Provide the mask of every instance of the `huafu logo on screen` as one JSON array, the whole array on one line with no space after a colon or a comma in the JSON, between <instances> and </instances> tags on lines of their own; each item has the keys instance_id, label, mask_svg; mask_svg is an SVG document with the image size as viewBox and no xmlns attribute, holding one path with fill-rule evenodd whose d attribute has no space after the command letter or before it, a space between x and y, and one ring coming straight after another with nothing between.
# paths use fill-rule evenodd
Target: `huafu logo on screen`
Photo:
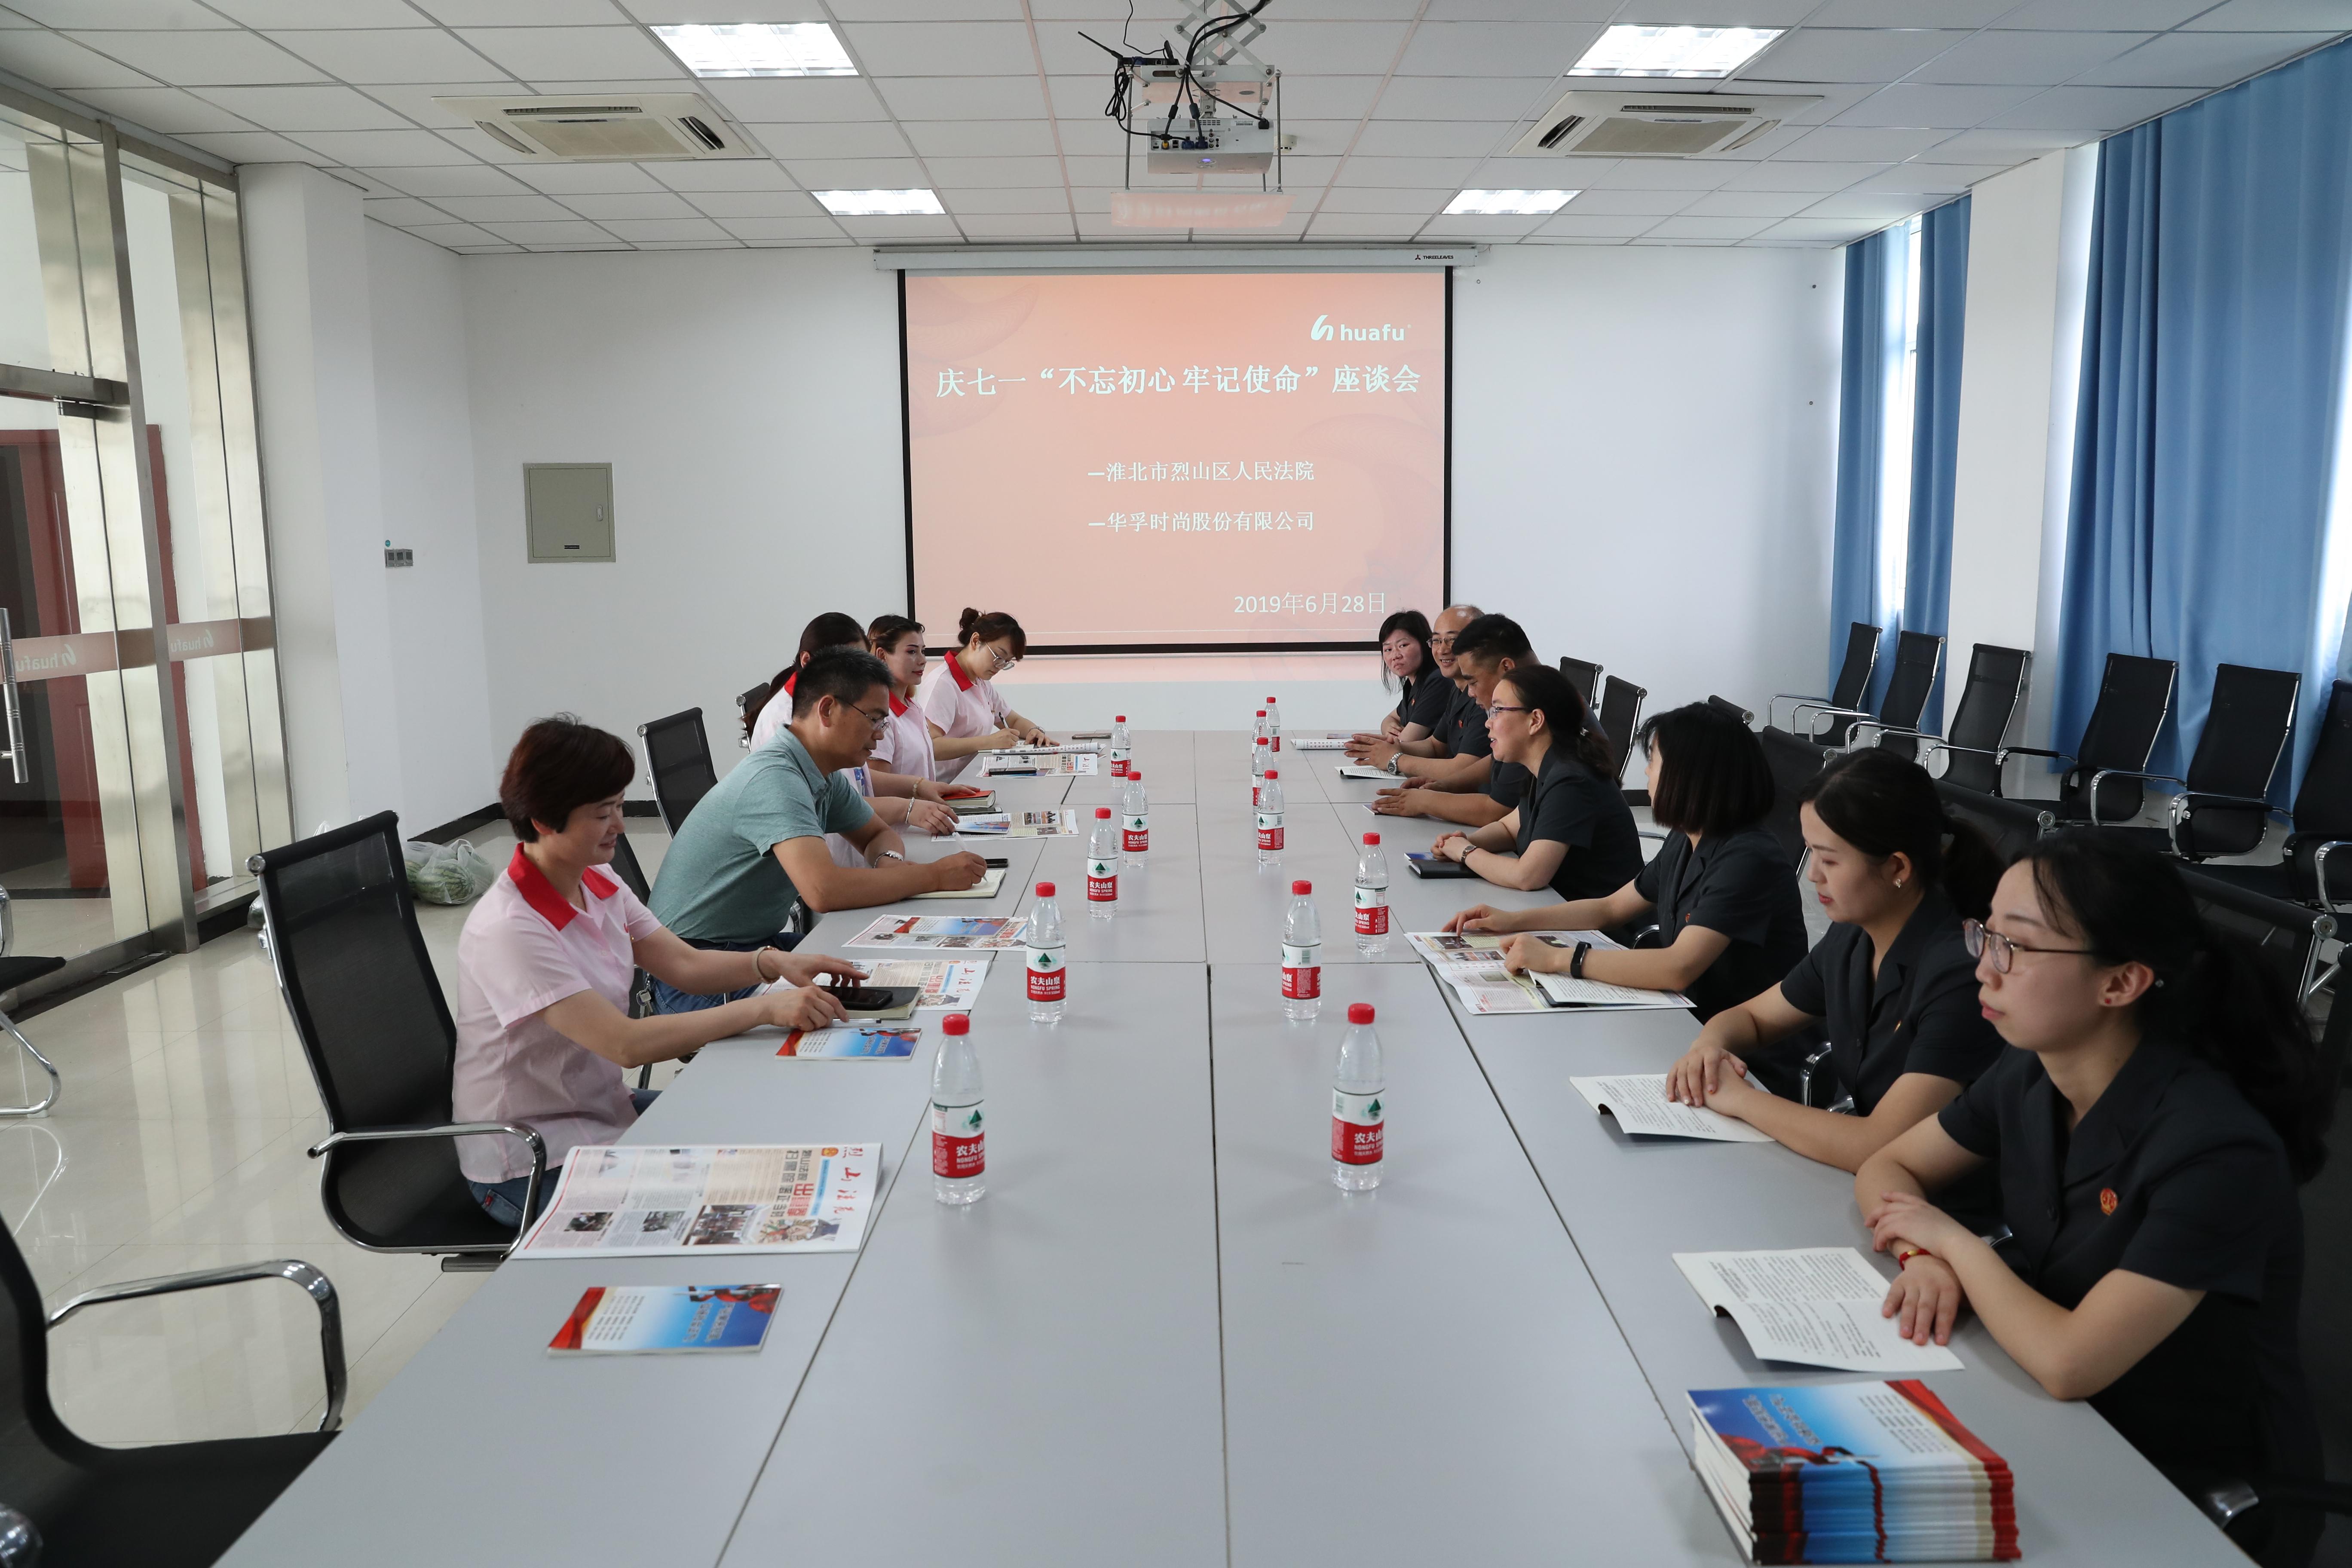
<instances>
[{"instance_id":1,"label":"huafu logo on screen","mask_svg":"<svg viewBox=\"0 0 2352 1568\"><path fill-rule=\"evenodd\" d=\"M1310 339L1314 341L1331 341L1335 335L1340 342L1403 342L1406 336L1407 328L1386 323L1374 327L1355 327L1329 322L1328 315L1318 315L1310 331Z\"/></svg>"}]
</instances>

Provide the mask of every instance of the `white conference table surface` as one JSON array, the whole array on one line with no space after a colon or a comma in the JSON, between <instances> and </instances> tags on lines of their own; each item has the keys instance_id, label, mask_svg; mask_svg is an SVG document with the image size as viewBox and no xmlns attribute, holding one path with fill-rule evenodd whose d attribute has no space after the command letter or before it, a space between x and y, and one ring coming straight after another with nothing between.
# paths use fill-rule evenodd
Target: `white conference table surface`
<instances>
[{"instance_id":1,"label":"white conference table surface","mask_svg":"<svg viewBox=\"0 0 2352 1568\"><path fill-rule=\"evenodd\" d=\"M1634 1145L1584 1111L1568 1073L1661 1067L1691 1036L1683 1014L1465 1018L1404 942L1468 902L1549 902L1473 882L1418 883L1401 863L1443 826L1364 813L1329 752L1285 752L1288 839L1280 867L1256 866L1242 736L1137 731L1134 749L1152 795L1152 846L1108 922L1086 914L1083 837L908 840L919 860L969 847L1009 863L994 899L919 900L823 916L803 947L878 958L848 940L881 916L1026 912L1038 878L1056 880L1069 936L1069 1006L1054 1028L1027 1022L1020 952L999 953L975 1010L991 1130L990 1195L964 1210L930 1201L927 1110L938 1014L908 1061L779 1061L773 1031L708 1046L627 1137L657 1143L880 1141L883 1185L861 1254L723 1262L729 1279L782 1281L779 1317L758 1355L555 1360L543 1346L589 1285L721 1282L700 1258L533 1259L503 1266L231 1551L231 1564L409 1563L424 1541L467 1562L582 1560L740 1565L852 1556L876 1562L1415 1564L1452 1561L1733 1563L1740 1558L1687 1466L1685 1388L1850 1377L1757 1363L1682 1282L1673 1250L1814 1245L1858 1237L1844 1175L1771 1146ZM1969 1371L1928 1379L2017 1468L2028 1562L2238 1563L2237 1552L2087 1407L2051 1402L1976 1330L1958 1340ZM1349 1001L1377 1005L1394 1103L1388 1177L1377 1193L1342 1195L1328 1182L1328 1075ZM1276 958L1292 878L1311 878L1326 938L1323 1014L1309 1025L1281 1016ZM1372 829L1391 853L1392 940L1376 963L1360 962L1351 932L1355 843ZM993 780L1008 810L1113 803L1110 779L1065 775Z\"/></svg>"}]
</instances>

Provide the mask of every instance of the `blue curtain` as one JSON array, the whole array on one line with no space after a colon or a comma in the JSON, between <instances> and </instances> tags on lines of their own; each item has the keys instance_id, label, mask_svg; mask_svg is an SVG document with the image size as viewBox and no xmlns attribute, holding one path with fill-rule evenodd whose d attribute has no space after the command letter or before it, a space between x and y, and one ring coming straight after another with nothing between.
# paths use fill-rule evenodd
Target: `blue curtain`
<instances>
[{"instance_id":1,"label":"blue curtain","mask_svg":"<svg viewBox=\"0 0 2352 1568\"><path fill-rule=\"evenodd\" d=\"M1905 599L1901 615L1902 628L1941 635L1948 631L1954 506L1971 201L1966 196L1926 214L1922 222L1919 309ZM1923 728L1941 734L1946 680L1952 660L1966 652L1947 647L1946 659L1923 716Z\"/></svg>"},{"instance_id":2,"label":"blue curtain","mask_svg":"<svg viewBox=\"0 0 2352 1568\"><path fill-rule=\"evenodd\" d=\"M2180 662L2179 698L2151 768L2178 775L2206 713L2217 661L2305 671L2294 770L2274 781L2274 799L2287 800L2307 758L2332 671L2315 668L2319 618L2344 611L2319 604L2352 260L2352 52L2338 45L2105 142L2096 196L2059 653L2055 742L2062 750L2080 740L2108 651L2155 655Z\"/></svg>"},{"instance_id":3,"label":"blue curtain","mask_svg":"<svg viewBox=\"0 0 2352 1568\"><path fill-rule=\"evenodd\" d=\"M1833 540L1828 679L1822 690L1834 690L1850 623L1881 624L1878 602L1880 500L1885 411L1885 326L1892 299L1898 321L1905 279L1900 263L1902 235L1890 230L1846 246L1837 479ZM1882 645L1881 667L1889 662Z\"/></svg>"}]
</instances>

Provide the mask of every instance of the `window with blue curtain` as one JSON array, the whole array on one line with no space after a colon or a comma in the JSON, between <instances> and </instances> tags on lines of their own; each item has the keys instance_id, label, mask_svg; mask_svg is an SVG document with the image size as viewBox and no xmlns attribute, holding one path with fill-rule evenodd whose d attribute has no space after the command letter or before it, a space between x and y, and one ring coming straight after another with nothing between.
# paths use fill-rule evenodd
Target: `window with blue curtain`
<instances>
[{"instance_id":1,"label":"window with blue curtain","mask_svg":"<svg viewBox=\"0 0 2352 1568\"><path fill-rule=\"evenodd\" d=\"M1837 494L1832 563L1830 681L1834 684L1851 622L1881 626L1881 653L1864 704L1875 710L1891 674L1895 641L1904 628L1942 635L1948 626L1953 505L1970 203L1964 198L1847 247ZM1922 719L1925 729L1940 733L1943 702L1941 676Z\"/></svg>"},{"instance_id":2,"label":"window with blue curtain","mask_svg":"<svg viewBox=\"0 0 2352 1568\"><path fill-rule=\"evenodd\" d=\"M2352 49L2339 44L2104 142L2096 194L2060 639L2055 743L2063 749L2081 738L2110 651L2174 658L2181 668L2174 713L2149 766L2177 776L2204 721L2218 662L2301 671L2305 677L2293 766L2273 780L2273 800L2286 802L2306 763L2341 650L2352 552L2343 468L2347 304L2352 268Z\"/></svg>"}]
</instances>

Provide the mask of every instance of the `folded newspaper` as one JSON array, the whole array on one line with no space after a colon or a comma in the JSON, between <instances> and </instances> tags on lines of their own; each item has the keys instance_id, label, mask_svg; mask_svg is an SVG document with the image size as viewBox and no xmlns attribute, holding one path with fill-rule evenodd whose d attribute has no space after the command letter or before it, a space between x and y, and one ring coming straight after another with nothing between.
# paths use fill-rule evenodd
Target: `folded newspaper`
<instances>
[{"instance_id":1,"label":"folded newspaper","mask_svg":"<svg viewBox=\"0 0 2352 1568\"><path fill-rule=\"evenodd\" d=\"M552 1199L514 1253L523 1258L627 1255L641 1256L856 1251L862 1242L881 1166L878 1142L835 1144L657 1147L649 1145L577 1146L566 1156Z\"/></svg>"},{"instance_id":2,"label":"folded newspaper","mask_svg":"<svg viewBox=\"0 0 2352 1568\"><path fill-rule=\"evenodd\" d=\"M1441 980L1452 988L1465 1011L1475 1014L1538 1013L1563 1009L1594 1010L1688 1007L1688 999L1677 993L1644 990L1557 973L1510 973L1501 963L1502 936L1482 932L1409 932L1409 942ZM1620 945L1597 931L1529 933L1551 946L1572 949L1578 942L1589 942L1596 951L1619 949Z\"/></svg>"},{"instance_id":3,"label":"folded newspaper","mask_svg":"<svg viewBox=\"0 0 2352 1568\"><path fill-rule=\"evenodd\" d=\"M1076 774L1093 775L1100 772L1100 758L1091 747L1081 752L999 752L985 754L982 770L986 775Z\"/></svg>"}]
</instances>

